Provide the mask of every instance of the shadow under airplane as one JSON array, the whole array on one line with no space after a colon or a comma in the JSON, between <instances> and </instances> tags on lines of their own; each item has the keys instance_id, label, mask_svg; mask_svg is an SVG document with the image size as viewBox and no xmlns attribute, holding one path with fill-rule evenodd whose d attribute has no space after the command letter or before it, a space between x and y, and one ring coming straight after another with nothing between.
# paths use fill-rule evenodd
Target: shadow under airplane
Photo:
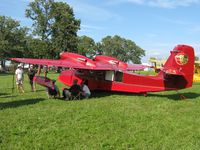
<instances>
[{"instance_id":1,"label":"shadow under airplane","mask_svg":"<svg viewBox=\"0 0 200 150\"><path fill-rule=\"evenodd\" d=\"M26 105L32 105L40 102L41 101L46 100L41 98L37 98L35 99L30 99L22 100L7 102L0 102L0 110L8 108L13 108L20 107Z\"/></svg>"}]
</instances>

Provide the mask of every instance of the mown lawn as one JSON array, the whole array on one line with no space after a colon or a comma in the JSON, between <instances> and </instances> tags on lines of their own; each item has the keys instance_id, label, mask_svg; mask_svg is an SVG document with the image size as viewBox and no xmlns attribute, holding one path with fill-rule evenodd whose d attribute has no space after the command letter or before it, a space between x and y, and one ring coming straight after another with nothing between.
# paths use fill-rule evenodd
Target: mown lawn
<instances>
[{"instance_id":1,"label":"mown lawn","mask_svg":"<svg viewBox=\"0 0 200 150\"><path fill-rule=\"evenodd\" d=\"M164 149L181 150L200 149L200 84L194 84L192 88L180 91L178 91L186 96L188 100L179 100L179 95L174 91L170 92L150 93L146 98L142 95L115 93L108 93L104 92L94 93L92 99L75 101L65 101L53 99L47 99L44 87L37 86L38 92L30 92L30 87L26 77L25 86L25 94L20 94L15 90L12 94L12 75L0 74L0 150L9 149L9 150L18 149L63 149L67 150L76 149L115 149L120 149L157 150ZM57 74L50 74L51 78L56 79ZM62 83L57 83L61 89Z\"/></svg>"}]
</instances>

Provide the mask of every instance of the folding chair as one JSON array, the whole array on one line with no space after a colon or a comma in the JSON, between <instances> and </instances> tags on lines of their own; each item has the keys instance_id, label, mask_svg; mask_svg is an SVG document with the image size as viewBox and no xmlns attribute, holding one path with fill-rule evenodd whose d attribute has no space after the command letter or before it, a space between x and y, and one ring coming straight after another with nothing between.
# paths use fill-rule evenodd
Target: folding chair
<instances>
[{"instance_id":1,"label":"folding chair","mask_svg":"<svg viewBox=\"0 0 200 150\"><path fill-rule=\"evenodd\" d=\"M81 92L77 93L79 94L73 95L74 94L71 95L70 100L80 100L81 98Z\"/></svg>"}]
</instances>

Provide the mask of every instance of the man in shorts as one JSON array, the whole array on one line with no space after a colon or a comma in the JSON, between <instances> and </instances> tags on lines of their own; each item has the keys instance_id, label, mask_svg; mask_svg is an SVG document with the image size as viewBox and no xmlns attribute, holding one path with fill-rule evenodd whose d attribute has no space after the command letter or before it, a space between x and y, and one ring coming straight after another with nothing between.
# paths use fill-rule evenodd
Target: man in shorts
<instances>
[{"instance_id":1,"label":"man in shorts","mask_svg":"<svg viewBox=\"0 0 200 150\"><path fill-rule=\"evenodd\" d=\"M24 93L23 82L23 77L24 79L23 75L23 71L22 66L23 65L19 64L15 72L16 84L17 88L20 93Z\"/></svg>"}]
</instances>

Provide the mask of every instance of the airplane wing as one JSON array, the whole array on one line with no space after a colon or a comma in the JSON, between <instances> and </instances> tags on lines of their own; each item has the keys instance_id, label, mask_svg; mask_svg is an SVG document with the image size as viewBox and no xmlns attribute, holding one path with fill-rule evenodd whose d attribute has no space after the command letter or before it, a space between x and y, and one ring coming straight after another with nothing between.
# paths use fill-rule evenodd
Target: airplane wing
<instances>
[{"instance_id":1,"label":"airplane wing","mask_svg":"<svg viewBox=\"0 0 200 150\"><path fill-rule=\"evenodd\" d=\"M92 60L84 56L74 53L65 52L61 55L61 59L57 60L45 59L40 59L22 58L11 58L12 61L15 61L23 63L30 64L44 65L51 66L64 67L78 69L97 70L122 70L126 71L133 70L141 70L145 68L146 68L146 66L139 64L128 64L120 61L115 58L110 57L106 56L98 56L94 59Z\"/></svg>"},{"instance_id":2,"label":"airplane wing","mask_svg":"<svg viewBox=\"0 0 200 150\"><path fill-rule=\"evenodd\" d=\"M68 60L59 60L43 59L37 59L21 58L11 58L12 62L13 61L29 64L45 65L49 66L64 67L78 69L96 70L114 70L117 68L113 66L108 64L94 63L89 62L91 63L84 62L86 63L76 61Z\"/></svg>"},{"instance_id":3,"label":"airplane wing","mask_svg":"<svg viewBox=\"0 0 200 150\"><path fill-rule=\"evenodd\" d=\"M144 65L138 64L128 64L127 69L127 71L134 70L142 70L146 68L147 68L149 67Z\"/></svg>"}]
</instances>

